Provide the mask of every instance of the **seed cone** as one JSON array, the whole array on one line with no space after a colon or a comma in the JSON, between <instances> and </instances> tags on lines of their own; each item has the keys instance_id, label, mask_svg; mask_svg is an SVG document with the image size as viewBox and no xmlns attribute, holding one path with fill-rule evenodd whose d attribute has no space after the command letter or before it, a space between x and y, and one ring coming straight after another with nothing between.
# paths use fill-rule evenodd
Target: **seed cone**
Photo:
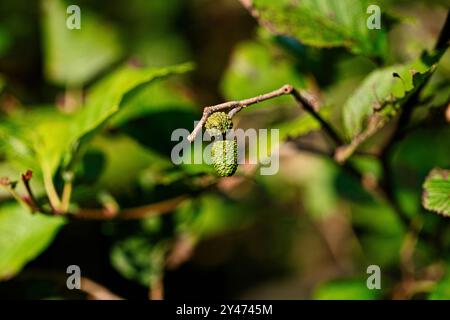
<instances>
[{"instance_id":1,"label":"seed cone","mask_svg":"<svg viewBox=\"0 0 450 320\"><path fill-rule=\"evenodd\" d=\"M230 176L234 174L236 170L238 165L237 160L237 142L234 140L224 140L222 141L215 141L212 146L211 153L213 165L216 171L219 176L226 177Z\"/></svg>"},{"instance_id":2,"label":"seed cone","mask_svg":"<svg viewBox=\"0 0 450 320\"><path fill-rule=\"evenodd\" d=\"M205 124L205 127L208 132L211 136L215 136L220 134L224 134L230 129L234 126L231 120L226 113L222 112L216 112L211 115L208 118Z\"/></svg>"}]
</instances>

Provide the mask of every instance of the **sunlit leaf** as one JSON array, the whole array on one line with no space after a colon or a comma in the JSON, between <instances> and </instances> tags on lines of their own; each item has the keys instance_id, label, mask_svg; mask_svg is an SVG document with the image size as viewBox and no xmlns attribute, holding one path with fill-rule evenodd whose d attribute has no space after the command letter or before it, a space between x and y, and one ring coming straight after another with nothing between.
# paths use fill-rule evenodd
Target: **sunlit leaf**
<instances>
[{"instance_id":1,"label":"sunlit leaf","mask_svg":"<svg viewBox=\"0 0 450 320\"><path fill-rule=\"evenodd\" d=\"M10 121L3 118L0 122L0 152L5 159L7 159L10 165L20 172L22 172L28 169L39 169L39 165L37 164L33 149L27 141L23 133L19 124L14 121Z\"/></svg>"},{"instance_id":2,"label":"sunlit leaf","mask_svg":"<svg viewBox=\"0 0 450 320\"><path fill-rule=\"evenodd\" d=\"M61 113L53 107L42 107L38 109L26 110L19 109L8 118L5 118L2 126L0 126L0 136L4 137L1 144L1 148L9 159L21 170L32 169L38 174L41 172L47 177L51 177L58 167L61 159L71 142L72 133L71 118L67 115Z\"/></svg>"},{"instance_id":3,"label":"sunlit leaf","mask_svg":"<svg viewBox=\"0 0 450 320\"><path fill-rule=\"evenodd\" d=\"M0 279L4 279L12 276L22 269L25 264L36 257L50 244L58 230L64 223L63 217L51 217L40 214L32 214L17 204L5 204L0 207Z\"/></svg>"},{"instance_id":4,"label":"sunlit leaf","mask_svg":"<svg viewBox=\"0 0 450 320\"><path fill-rule=\"evenodd\" d=\"M129 92L138 86L143 85L174 73L182 73L191 69L191 65L185 64L169 68L156 68L137 69L129 67L122 68L97 84L88 95L86 106L74 115L67 115L63 114L53 107L36 109L31 112L20 109L10 118L4 118L0 127L0 136L4 137L0 145L1 149L10 155L10 159L20 158L21 170L31 169L42 173L48 184L64 158L69 164L73 157L74 147L84 138L83 142L95 131L102 128L109 119L119 111L122 99Z\"/></svg>"},{"instance_id":5,"label":"sunlit leaf","mask_svg":"<svg viewBox=\"0 0 450 320\"><path fill-rule=\"evenodd\" d=\"M182 64L173 67L159 68L144 68L140 69L126 66L119 69L95 85L89 93L86 100L86 106L76 115L77 139L80 139L99 128L108 120L119 111L122 100L127 93L139 86L150 83L152 81L174 74L181 74L193 69L191 64Z\"/></svg>"},{"instance_id":6,"label":"sunlit leaf","mask_svg":"<svg viewBox=\"0 0 450 320\"><path fill-rule=\"evenodd\" d=\"M131 94L123 101L119 112L113 117L109 123L110 126L114 127L118 127L125 124L130 121L147 117L151 117L155 114L173 112L176 114L177 111L184 112L198 112L198 108L194 103L191 98L183 94L179 87L177 87L178 83L169 81L171 79L158 79L149 86L136 90L136 93Z\"/></svg>"},{"instance_id":7,"label":"sunlit leaf","mask_svg":"<svg viewBox=\"0 0 450 320\"><path fill-rule=\"evenodd\" d=\"M450 170L446 170L437 168L431 171L427 177L423 185L424 190L423 192L422 203L425 208L431 211L436 212L445 216L450 216Z\"/></svg>"},{"instance_id":8,"label":"sunlit leaf","mask_svg":"<svg viewBox=\"0 0 450 320\"><path fill-rule=\"evenodd\" d=\"M440 57L439 53L431 55L424 55L416 61L405 65L398 65L376 70L369 74L360 86L346 102L343 107L343 112L344 126L348 137L351 138L360 133L364 128L365 123L370 115L374 114L376 109L378 114L387 117L395 114L405 97L413 92L435 69L435 65Z\"/></svg>"},{"instance_id":9,"label":"sunlit leaf","mask_svg":"<svg viewBox=\"0 0 450 320\"><path fill-rule=\"evenodd\" d=\"M380 29L370 30L367 26L367 20L370 15L366 13L369 5L374 3L370 1L352 0L324 0L320 1L312 0L302 0L298 1L282 0L277 1L267 0L252 0L247 2L251 4L253 13L257 16L259 21L262 26L277 34L288 35L307 45L321 47L334 47L341 46L349 48L353 53L381 57L385 56L387 47L387 33L384 24Z\"/></svg>"}]
</instances>

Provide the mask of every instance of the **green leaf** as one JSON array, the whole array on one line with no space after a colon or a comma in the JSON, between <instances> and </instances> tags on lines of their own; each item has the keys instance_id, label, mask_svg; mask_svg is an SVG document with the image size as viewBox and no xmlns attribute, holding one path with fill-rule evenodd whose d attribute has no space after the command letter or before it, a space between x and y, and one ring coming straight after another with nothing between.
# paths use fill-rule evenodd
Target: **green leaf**
<instances>
[{"instance_id":1,"label":"green leaf","mask_svg":"<svg viewBox=\"0 0 450 320\"><path fill-rule=\"evenodd\" d=\"M19 109L13 115L3 120L0 126L0 137L2 137L1 149L6 155L9 161L16 163L18 168L22 171L29 169L35 170L36 174L42 172L44 176L51 177L58 167L62 156L66 151L71 142L72 133L71 126L71 117L61 113L53 107L44 107L46 106L29 110Z\"/></svg>"},{"instance_id":2,"label":"green leaf","mask_svg":"<svg viewBox=\"0 0 450 320\"><path fill-rule=\"evenodd\" d=\"M125 124L130 121L137 119L141 119L144 117L150 117L154 114L172 112L181 112L185 111L198 113L198 109L194 102L180 90L182 84L171 79L160 79L153 82L151 86L148 86L142 89L137 90L123 101L120 111L113 117L109 123L110 126L114 127L118 127Z\"/></svg>"},{"instance_id":3,"label":"green leaf","mask_svg":"<svg viewBox=\"0 0 450 320\"><path fill-rule=\"evenodd\" d=\"M439 60L440 54L436 54L430 55L424 54L420 59L405 65L396 65L374 71L368 75L361 85L346 102L343 107L343 114L344 126L347 135L350 139L362 132L369 117L374 114L380 114L384 119L396 113L401 105L405 98L421 85L426 78L435 70L435 65ZM375 113L374 109L380 110Z\"/></svg>"},{"instance_id":4,"label":"green leaf","mask_svg":"<svg viewBox=\"0 0 450 320\"><path fill-rule=\"evenodd\" d=\"M49 178L53 176L60 164L61 159L71 141L71 131L70 122L71 118L60 113L55 110L48 114L50 117L37 117L37 121L33 127L32 131L28 129L27 137L29 138L37 160L44 176Z\"/></svg>"},{"instance_id":5,"label":"green leaf","mask_svg":"<svg viewBox=\"0 0 450 320\"><path fill-rule=\"evenodd\" d=\"M277 34L290 36L307 45L318 47L347 47L351 52L368 56L384 57L387 49L387 33L383 24L381 29L371 30L367 28L367 19L370 15L366 13L368 7L374 1L358 0L342 0L338 1L332 0L302 0L298 1L282 0L275 1L271 0L253 0L251 11L258 19L262 26Z\"/></svg>"},{"instance_id":6,"label":"green leaf","mask_svg":"<svg viewBox=\"0 0 450 320\"><path fill-rule=\"evenodd\" d=\"M9 164L19 172L23 172L27 169L34 169L38 168L35 156L30 146L26 141L20 129L20 126L9 119L1 119L0 124L0 154L7 160Z\"/></svg>"},{"instance_id":7,"label":"green leaf","mask_svg":"<svg viewBox=\"0 0 450 320\"><path fill-rule=\"evenodd\" d=\"M81 28L72 30L66 27L66 21L71 15L66 13L68 5L59 0L42 0L43 17L42 22L42 33L44 37L44 64L46 77L51 81L59 85L79 86L85 83L102 70L120 58L122 53L117 34L113 27L90 13L84 7L81 11Z\"/></svg>"},{"instance_id":8,"label":"green leaf","mask_svg":"<svg viewBox=\"0 0 450 320\"><path fill-rule=\"evenodd\" d=\"M366 283L366 279L360 278L362 279L342 279L330 281L323 284L318 287L313 294L313 298L319 300L374 300L380 297L380 290L372 290L368 289Z\"/></svg>"},{"instance_id":9,"label":"green leaf","mask_svg":"<svg viewBox=\"0 0 450 320\"><path fill-rule=\"evenodd\" d=\"M120 110L122 100L126 94L139 86L147 84L154 80L173 74L186 72L192 68L191 64L183 64L178 66L163 68L149 68L137 69L129 67L121 68L97 84L88 95L86 106L74 115L63 114L53 107L41 108L30 110L19 109L12 117L2 119L0 123L0 150L7 155L8 159L14 161L18 160L21 171L32 169L38 172L42 172L48 187L54 174L64 158L66 164L71 163L80 142L86 142L94 132L102 128L110 118Z\"/></svg>"},{"instance_id":10,"label":"green leaf","mask_svg":"<svg viewBox=\"0 0 450 320\"><path fill-rule=\"evenodd\" d=\"M96 130L100 128L113 116L120 110L122 100L127 93L138 87L164 77L175 74L181 74L189 71L193 69L193 64L187 63L171 67L159 68L145 68L139 69L127 66L124 66L95 85L89 93L86 100L86 105L76 116L75 122L77 139L81 139Z\"/></svg>"},{"instance_id":11,"label":"green leaf","mask_svg":"<svg viewBox=\"0 0 450 320\"><path fill-rule=\"evenodd\" d=\"M26 263L35 258L50 244L59 229L64 223L64 219L60 217L47 216L40 214L32 214L17 204L5 204L0 207L0 279L5 279L12 276L21 270Z\"/></svg>"},{"instance_id":12,"label":"green leaf","mask_svg":"<svg viewBox=\"0 0 450 320\"><path fill-rule=\"evenodd\" d=\"M445 216L450 216L450 170L446 170L438 168L434 168L429 174L425 180L423 186L424 192L423 190L422 202L423 206L428 210L436 212Z\"/></svg>"}]
</instances>

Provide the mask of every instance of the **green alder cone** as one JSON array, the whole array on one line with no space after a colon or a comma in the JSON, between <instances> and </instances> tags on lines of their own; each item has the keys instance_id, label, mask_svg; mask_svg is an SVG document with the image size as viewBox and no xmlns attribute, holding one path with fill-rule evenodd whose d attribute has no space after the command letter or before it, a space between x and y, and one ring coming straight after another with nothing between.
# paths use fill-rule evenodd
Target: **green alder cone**
<instances>
[{"instance_id":1,"label":"green alder cone","mask_svg":"<svg viewBox=\"0 0 450 320\"><path fill-rule=\"evenodd\" d=\"M237 159L237 142L234 140L224 140L222 141L215 141L212 146L211 153L213 166L219 176L225 177L232 176L235 172L238 166Z\"/></svg>"},{"instance_id":2,"label":"green alder cone","mask_svg":"<svg viewBox=\"0 0 450 320\"><path fill-rule=\"evenodd\" d=\"M216 112L211 115L208 118L206 122L205 127L208 132L211 136L215 136L220 134L224 134L233 127L233 125L232 121L225 112Z\"/></svg>"}]
</instances>

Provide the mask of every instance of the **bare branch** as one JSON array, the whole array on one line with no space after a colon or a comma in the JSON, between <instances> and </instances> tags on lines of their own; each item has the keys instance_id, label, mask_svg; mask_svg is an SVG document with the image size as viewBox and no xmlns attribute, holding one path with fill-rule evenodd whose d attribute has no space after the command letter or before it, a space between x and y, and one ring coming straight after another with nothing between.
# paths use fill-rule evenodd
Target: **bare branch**
<instances>
[{"instance_id":1,"label":"bare branch","mask_svg":"<svg viewBox=\"0 0 450 320\"><path fill-rule=\"evenodd\" d=\"M247 106L287 94L291 94L294 88L290 85L285 85L278 89L268 93L247 99L242 100L238 101L231 101L212 106L204 107L202 118L201 118L192 132L188 137L188 139L190 142L194 141L196 137L201 130L206 121L211 114L220 111L233 109L228 114L231 118L238 112Z\"/></svg>"},{"instance_id":2,"label":"bare branch","mask_svg":"<svg viewBox=\"0 0 450 320\"><path fill-rule=\"evenodd\" d=\"M193 142L198 134L200 133L209 116L213 113L224 110L230 110L228 116L231 118L247 106L284 95L290 94L304 109L310 115L319 122L324 130L334 142L337 146L343 144L342 140L335 130L322 118L318 112L318 108L315 102L310 98L296 90L292 85L287 84L282 87L271 92L254 97L238 101L231 101L212 106L205 107L201 118L194 129L188 137L189 142Z\"/></svg>"},{"instance_id":3,"label":"bare branch","mask_svg":"<svg viewBox=\"0 0 450 320\"><path fill-rule=\"evenodd\" d=\"M28 194L29 203L32 213L38 212L38 211L42 212L45 210L39 206L38 202L35 197L30 184L30 180L32 179L33 173L31 170L27 170L26 173L25 173L21 175L22 181Z\"/></svg>"},{"instance_id":4,"label":"bare branch","mask_svg":"<svg viewBox=\"0 0 450 320\"><path fill-rule=\"evenodd\" d=\"M123 300L123 298L113 293L107 288L92 280L86 277L81 277L81 287L80 289L88 294L88 299L91 300Z\"/></svg>"}]
</instances>

